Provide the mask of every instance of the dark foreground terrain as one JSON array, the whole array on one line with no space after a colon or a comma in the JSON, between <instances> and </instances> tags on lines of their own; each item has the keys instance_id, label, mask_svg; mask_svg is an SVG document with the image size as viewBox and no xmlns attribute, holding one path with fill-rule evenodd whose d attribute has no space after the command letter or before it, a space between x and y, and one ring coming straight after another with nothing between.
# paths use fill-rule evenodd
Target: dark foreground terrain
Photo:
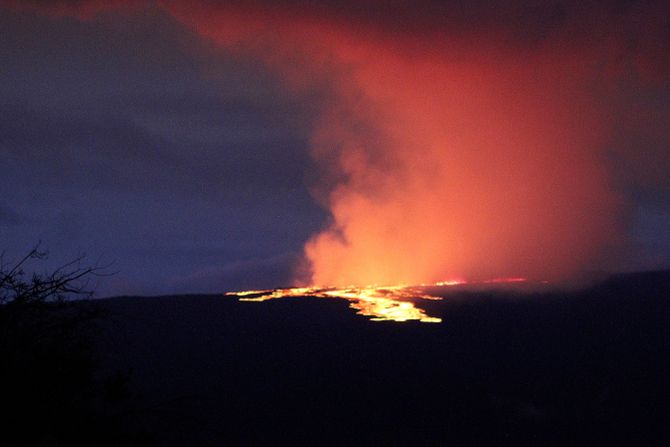
<instances>
[{"instance_id":1,"label":"dark foreground terrain","mask_svg":"<svg viewBox=\"0 0 670 447\"><path fill-rule=\"evenodd\" d=\"M96 337L97 377L104 378L106 397L91 411L80 433L95 437L89 444L185 446L246 444L277 445L287 443L310 445L666 445L670 442L670 271L618 276L585 291L517 296L509 292L456 291L443 301L428 303L429 313L444 318L441 324L373 322L352 313L346 301L308 298L285 299L260 303L240 303L224 296L128 297L98 301L105 314Z\"/></svg>"}]
</instances>

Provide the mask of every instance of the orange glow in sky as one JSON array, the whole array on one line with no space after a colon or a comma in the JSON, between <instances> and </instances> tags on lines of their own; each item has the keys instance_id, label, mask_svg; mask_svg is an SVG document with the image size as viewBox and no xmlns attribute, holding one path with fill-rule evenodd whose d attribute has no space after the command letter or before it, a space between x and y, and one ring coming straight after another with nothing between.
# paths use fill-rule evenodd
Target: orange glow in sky
<instances>
[{"instance_id":1,"label":"orange glow in sky","mask_svg":"<svg viewBox=\"0 0 670 447\"><path fill-rule=\"evenodd\" d=\"M306 242L303 252L308 267L296 275L295 285L433 284L447 277L490 278L522 277L560 282L570 280L607 259L606 251L618 243L620 198L610 184L604 151L608 124L596 98L584 93L592 81L592 64L598 48L566 48L563 41L547 39L540 48L507 45L492 33L475 35L402 33L395 28L377 27L296 11L284 15L261 8L171 8L174 15L217 44L256 55L297 95L324 85L327 91L311 124L311 154L318 174L310 187L314 197L330 214L329 222Z\"/></svg>"},{"instance_id":2,"label":"orange glow in sky","mask_svg":"<svg viewBox=\"0 0 670 447\"><path fill-rule=\"evenodd\" d=\"M436 284L446 277L489 278L520 277L570 283L590 271L609 270L626 246L626 201L610 172L612 139L617 119L613 104L627 104L616 90L622 75L632 73L644 79L667 79L667 49L656 36L666 36L665 8L644 8L632 15L597 9L566 17L554 28L533 32L534 21L514 21L467 14L458 6L438 16L414 7L413 2L394 2L396 13L383 2L302 4L263 1L253 2L159 2L160 7L209 43L259 61L281 80L289 96L312 99L308 124L313 181L308 185L316 201L328 211L329 221L306 241L303 252L307 267L296 273L295 284ZM109 8L108 2L93 2L88 10L69 1L54 9L38 3L50 13L85 17ZM519 18L528 18L522 3ZM620 30L635 31L635 40ZM116 3L143 4L131 0Z\"/></svg>"}]
</instances>

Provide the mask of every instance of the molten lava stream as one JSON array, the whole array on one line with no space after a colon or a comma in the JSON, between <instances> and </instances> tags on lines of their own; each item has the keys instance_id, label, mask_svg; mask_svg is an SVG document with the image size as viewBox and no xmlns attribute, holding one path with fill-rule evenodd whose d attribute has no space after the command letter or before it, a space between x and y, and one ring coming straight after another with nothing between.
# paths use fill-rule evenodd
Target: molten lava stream
<instances>
[{"instance_id":1,"label":"molten lava stream","mask_svg":"<svg viewBox=\"0 0 670 447\"><path fill-rule=\"evenodd\" d=\"M355 309L357 314L369 317L373 321L393 321L397 322L416 321L427 323L440 323L443 319L427 315L426 311L417 306L414 301L419 300L442 300L442 297L425 293L425 287L449 287L462 285L523 283L528 282L526 278L514 277L516 278L498 278L489 280L472 282L461 280L449 280L414 286L401 285L393 286L367 286L363 287L353 286L345 288L298 287L294 288L261 290L252 290L226 293L225 295L237 297L239 301L258 302L287 297L308 297L344 299L350 302L350 308Z\"/></svg>"},{"instance_id":2,"label":"molten lava stream","mask_svg":"<svg viewBox=\"0 0 670 447\"><path fill-rule=\"evenodd\" d=\"M413 302L408 300L419 299L440 300L440 297L427 295L414 286L389 286L385 287L367 286L366 287L332 288L320 288L316 287L245 291L226 293L226 295L238 297L240 301L263 302L271 299L306 296L322 298L335 298L344 299L350 302L350 307L357 310L357 314L369 317L374 321L392 321L401 322L413 320L430 323L438 323L442 321L440 318L428 316L424 310L417 307Z\"/></svg>"}]
</instances>

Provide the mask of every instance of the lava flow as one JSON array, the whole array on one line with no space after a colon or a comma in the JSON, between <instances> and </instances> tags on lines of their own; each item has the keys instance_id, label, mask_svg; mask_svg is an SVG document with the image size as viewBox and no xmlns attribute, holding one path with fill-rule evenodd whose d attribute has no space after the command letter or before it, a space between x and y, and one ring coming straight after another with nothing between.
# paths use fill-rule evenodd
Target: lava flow
<instances>
[{"instance_id":1,"label":"lava flow","mask_svg":"<svg viewBox=\"0 0 670 447\"><path fill-rule=\"evenodd\" d=\"M432 284L384 286L353 286L344 288L326 287L300 287L292 288L230 292L224 295L238 297L239 301L260 302L279 298L296 297L338 298L350 301L350 308L355 309L357 314L369 317L373 321L393 321L397 322L416 321L427 323L439 323L443 320L439 317L429 316L424 309L419 308L414 301L419 300L442 300L441 296L432 295L425 292L426 287L444 287L469 284L486 284L526 282L526 278L502 278L477 282L470 282L459 280L452 280L437 282Z\"/></svg>"}]
</instances>

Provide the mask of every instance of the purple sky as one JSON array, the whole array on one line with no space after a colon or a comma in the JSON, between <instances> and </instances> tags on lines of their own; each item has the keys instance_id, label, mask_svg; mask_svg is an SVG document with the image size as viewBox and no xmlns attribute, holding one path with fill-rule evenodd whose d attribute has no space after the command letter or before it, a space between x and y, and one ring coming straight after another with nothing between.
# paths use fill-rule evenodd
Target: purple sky
<instances>
[{"instance_id":1,"label":"purple sky","mask_svg":"<svg viewBox=\"0 0 670 447\"><path fill-rule=\"evenodd\" d=\"M305 239L320 226L325 214L310 198L304 180L309 163L306 148L309 105L305 99L286 96L273 76L256 63L212 49L160 12L154 11L131 18L103 17L86 23L69 18L54 19L19 13L3 13L0 22L3 37L0 41L0 157L2 165L0 208L0 239L8 257L18 256L39 240L49 249L53 266L83 252L90 262L111 263L116 275L99 283L99 294L196 292L286 284Z\"/></svg>"}]
</instances>

